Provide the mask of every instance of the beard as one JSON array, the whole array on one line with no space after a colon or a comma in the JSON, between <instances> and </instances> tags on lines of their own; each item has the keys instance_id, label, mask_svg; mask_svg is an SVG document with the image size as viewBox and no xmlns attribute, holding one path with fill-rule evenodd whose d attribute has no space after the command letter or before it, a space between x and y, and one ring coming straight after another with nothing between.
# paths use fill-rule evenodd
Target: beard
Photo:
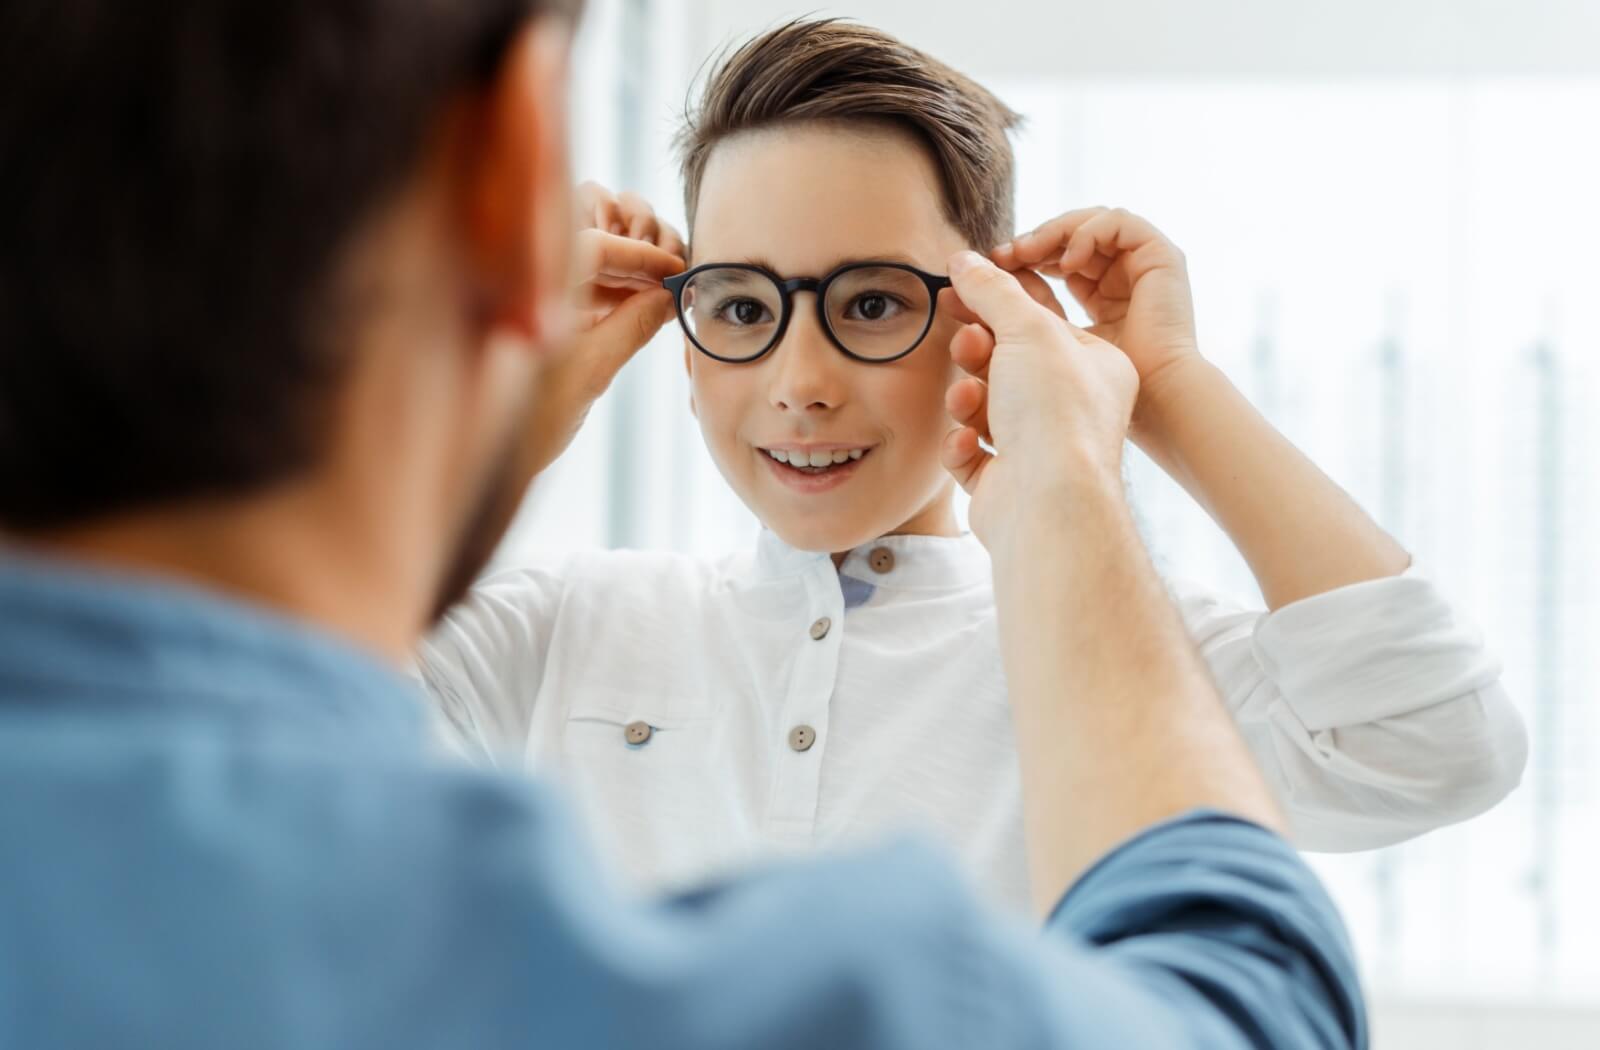
<instances>
[{"instance_id":1,"label":"beard","mask_svg":"<svg viewBox=\"0 0 1600 1050\"><path fill-rule=\"evenodd\" d=\"M569 446L588 409L573 413L573 404L588 404L570 384L583 376L546 363L530 384L521 412L487 474L471 513L464 521L437 591L428 625L434 626L456 605L466 598L512 524L534 480Z\"/></svg>"},{"instance_id":2,"label":"beard","mask_svg":"<svg viewBox=\"0 0 1600 1050\"><path fill-rule=\"evenodd\" d=\"M437 624L453 607L466 598L479 575L489 563L517 514L531 482L531 471L525 467L525 453L519 441L513 436L489 473L471 514L466 520L440 582L429 621L430 627Z\"/></svg>"}]
</instances>

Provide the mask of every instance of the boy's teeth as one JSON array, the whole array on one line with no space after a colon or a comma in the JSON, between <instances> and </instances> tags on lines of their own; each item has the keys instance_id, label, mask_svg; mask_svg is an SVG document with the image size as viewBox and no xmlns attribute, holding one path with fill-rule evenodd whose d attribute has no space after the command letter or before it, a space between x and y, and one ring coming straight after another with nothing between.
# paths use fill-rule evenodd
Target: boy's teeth
<instances>
[{"instance_id":1,"label":"boy's teeth","mask_svg":"<svg viewBox=\"0 0 1600 1050\"><path fill-rule=\"evenodd\" d=\"M793 466L818 469L861 459L865 453L865 449L838 450L830 451L815 450L808 452L798 450L766 449L767 454L776 461Z\"/></svg>"}]
</instances>

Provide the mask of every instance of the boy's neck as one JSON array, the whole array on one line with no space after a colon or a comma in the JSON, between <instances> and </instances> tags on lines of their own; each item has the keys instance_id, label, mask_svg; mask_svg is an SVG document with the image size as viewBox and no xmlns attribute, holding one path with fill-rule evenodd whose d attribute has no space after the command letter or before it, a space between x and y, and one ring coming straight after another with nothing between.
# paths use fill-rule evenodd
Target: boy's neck
<instances>
[{"instance_id":1,"label":"boy's neck","mask_svg":"<svg viewBox=\"0 0 1600 1050\"><path fill-rule=\"evenodd\" d=\"M953 503L953 482L940 490L939 494L908 520L883 535L887 536L912 535L939 537L957 537L962 532L957 519ZM833 553L832 558L836 568L840 567L850 551Z\"/></svg>"}]
</instances>

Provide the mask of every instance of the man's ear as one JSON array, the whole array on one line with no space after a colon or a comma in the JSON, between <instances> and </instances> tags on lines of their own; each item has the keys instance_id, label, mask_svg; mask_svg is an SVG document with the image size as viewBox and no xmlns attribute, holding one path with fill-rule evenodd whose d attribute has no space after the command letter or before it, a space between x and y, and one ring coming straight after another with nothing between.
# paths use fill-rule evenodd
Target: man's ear
<instances>
[{"instance_id":1,"label":"man's ear","mask_svg":"<svg viewBox=\"0 0 1600 1050\"><path fill-rule=\"evenodd\" d=\"M567 83L572 27L564 17L544 17L526 25L511 44L480 101L465 150L471 158L466 181L466 238L475 291L491 326L512 331L542 351L564 343L570 324L567 318L572 225L568 162Z\"/></svg>"},{"instance_id":2,"label":"man's ear","mask_svg":"<svg viewBox=\"0 0 1600 1050\"><path fill-rule=\"evenodd\" d=\"M693 350L686 338L684 344L684 365L689 381L689 406L692 416L698 419L698 411L693 389Z\"/></svg>"}]
</instances>

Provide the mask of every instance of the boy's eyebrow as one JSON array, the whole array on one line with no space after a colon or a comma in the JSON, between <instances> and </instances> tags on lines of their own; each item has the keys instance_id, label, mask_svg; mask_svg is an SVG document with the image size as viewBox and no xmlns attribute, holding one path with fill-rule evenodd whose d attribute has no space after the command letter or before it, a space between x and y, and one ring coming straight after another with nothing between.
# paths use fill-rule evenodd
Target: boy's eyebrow
<instances>
[{"instance_id":1,"label":"boy's eyebrow","mask_svg":"<svg viewBox=\"0 0 1600 1050\"><path fill-rule=\"evenodd\" d=\"M887 252L848 256L837 258L818 272L807 276L821 277L841 267L857 263L877 262L882 263L896 263L920 267L918 263L904 252ZM741 258L715 261L726 263L730 262L757 266L786 278L793 275L786 274L765 257L754 255L748 255Z\"/></svg>"}]
</instances>

